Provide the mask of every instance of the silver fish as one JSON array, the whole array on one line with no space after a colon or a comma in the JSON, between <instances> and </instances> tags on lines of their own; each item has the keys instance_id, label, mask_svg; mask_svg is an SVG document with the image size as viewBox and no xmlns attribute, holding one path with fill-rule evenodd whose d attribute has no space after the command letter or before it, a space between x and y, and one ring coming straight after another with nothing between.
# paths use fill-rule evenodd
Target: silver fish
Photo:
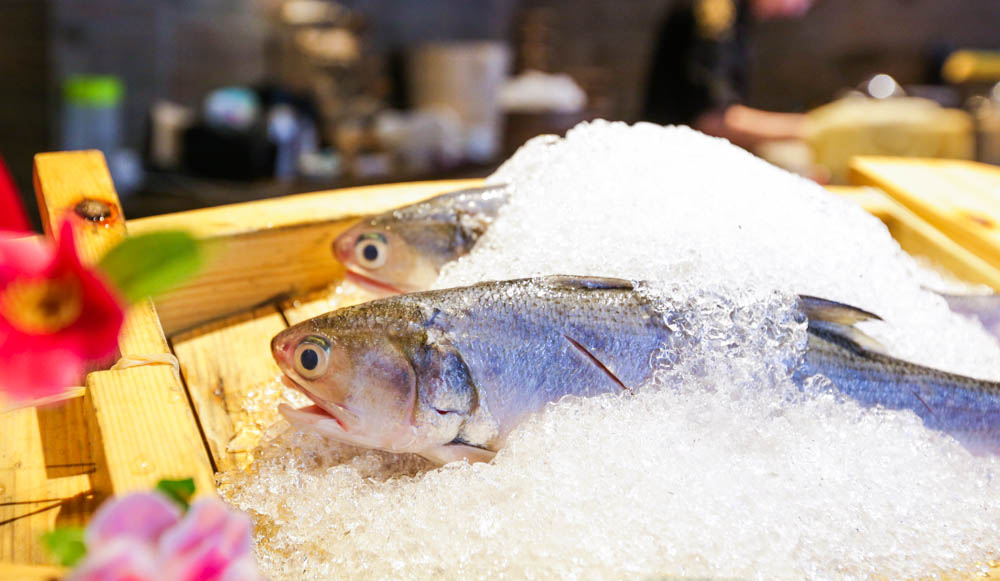
<instances>
[{"instance_id":1,"label":"silver fish","mask_svg":"<svg viewBox=\"0 0 1000 581\"><path fill-rule=\"evenodd\" d=\"M333 244L333 254L346 266L350 278L380 293L396 294L429 288L444 264L468 253L509 198L509 188L505 185L494 185L451 192L408 206L380 214L361 221L337 237Z\"/></svg>"},{"instance_id":2,"label":"silver fish","mask_svg":"<svg viewBox=\"0 0 1000 581\"><path fill-rule=\"evenodd\" d=\"M527 416L564 397L633 391L651 378L650 355L669 342L672 332L652 303L627 280L550 275L542 278L505 281L392 297L334 311L287 329L272 339L272 351L289 384L304 392L316 405L297 410L283 404L280 411L294 425L307 425L341 441L375 449L416 453L441 464L456 460L489 461L511 432ZM949 374L895 359L880 352L876 343L851 325L876 316L858 309L812 297L799 298L801 314L808 319L809 344L799 379L819 372L829 377L843 392L865 404L915 411L928 426L995 447L1000 440L1000 385Z\"/></svg>"}]
</instances>

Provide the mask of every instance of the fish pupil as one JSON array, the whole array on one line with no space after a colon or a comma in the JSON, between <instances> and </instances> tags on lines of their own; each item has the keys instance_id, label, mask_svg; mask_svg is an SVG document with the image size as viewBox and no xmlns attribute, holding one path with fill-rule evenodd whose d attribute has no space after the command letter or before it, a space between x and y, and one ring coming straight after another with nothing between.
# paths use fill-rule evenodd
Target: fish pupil
<instances>
[{"instance_id":1,"label":"fish pupil","mask_svg":"<svg viewBox=\"0 0 1000 581\"><path fill-rule=\"evenodd\" d=\"M300 356L300 361L304 369L311 371L315 369L319 362L319 358L314 349L305 349Z\"/></svg>"},{"instance_id":2,"label":"fish pupil","mask_svg":"<svg viewBox=\"0 0 1000 581\"><path fill-rule=\"evenodd\" d=\"M373 244L367 244L363 249L363 255L365 259L369 261L373 261L377 259L379 254L378 248Z\"/></svg>"}]
</instances>

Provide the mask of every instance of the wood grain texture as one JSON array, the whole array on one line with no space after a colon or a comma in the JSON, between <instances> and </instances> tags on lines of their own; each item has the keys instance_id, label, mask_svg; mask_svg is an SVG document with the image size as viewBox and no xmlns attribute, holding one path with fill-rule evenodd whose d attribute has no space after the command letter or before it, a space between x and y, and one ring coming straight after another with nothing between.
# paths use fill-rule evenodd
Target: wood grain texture
<instances>
[{"instance_id":1,"label":"wood grain texture","mask_svg":"<svg viewBox=\"0 0 1000 581\"><path fill-rule=\"evenodd\" d=\"M480 185L483 180L454 180L366 187L285 197L140 219L129 222L130 232L138 233L167 228L186 228L211 246L209 263L199 275L176 289L157 298L157 310L164 329L169 335L261 305L326 287L343 278L343 267L332 255L331 244L335 237L361 217L415 202L444 192Z\"/></svg>"},{"instance_id":2,"label":"wood grain texture","mask_svg":"<svg viewBox=\"0 0 1000 581\"><path fill-rule=\"evenodd\" d=\"M267 307L214 323L172 338L172 345L180 363L183 376L203 427L206 439L219 471L244 467L250 463L252 450L257 445L264 430L279 419L277 409L281 388L278 380L281 372L271 356L270 347L271 338L286 327L284 319L274 307Z\"/></svg>"},{"instance_id":3,"label":"wood grain texture","mask_svg":"<svg viewBox=\"0 0 1000 581\"><path fill-rule=\"evenodd\" d=\"M851 166L851 179L853 183L878 187L949 238L994 267L1000 267L1000 168L974 162L948 160L906 159L875 157L860 157L853 160Z\"/></svg>"},{"instance_id":4,"label":"wood grain texture","mask_svg":"<svg viewBox=\"0 0 1000 581\"><path fill-rule=\"evenodd\" d=\"M41 534L59 525L82 525L97 504L99 498L93 493L91 479L96 470L88 438L86 414L83 398L78 397L58 406L45 409L25 408L0 414L0 536L0 562L49 563L48 557L38 541Z\"/></svg>"},{"instance_id":5,"label":"wood grain texture","mask_svg":"<svg viewBox=\"0 0 1000 581\"><path fill-rule=\"evenodd\" d=\"M879 189L870 187L857 187L835 186L827 189L858 204L885 223L893 237L908 254L925 259L935 266L969 284L984 284L1000 292L1000 270L951 239Z\"/></svg>"},{"instance_id":6,"label":"wood grain texture","mask_svg":"<svg viewBox=\"0 0 1000 581\"><path fill-rule=\"evenodd\" d=\"M198 495L215 493L214 473L197 423L186 394L174 369L165 365L148 365L123 370L94 372L88 375L86 399L91 412L88 419L94 423L88 426L97 469L94 475L94 488L97 493L121 493L152 488L161 479L194 477Z\"/></svg>"}]
</instances>

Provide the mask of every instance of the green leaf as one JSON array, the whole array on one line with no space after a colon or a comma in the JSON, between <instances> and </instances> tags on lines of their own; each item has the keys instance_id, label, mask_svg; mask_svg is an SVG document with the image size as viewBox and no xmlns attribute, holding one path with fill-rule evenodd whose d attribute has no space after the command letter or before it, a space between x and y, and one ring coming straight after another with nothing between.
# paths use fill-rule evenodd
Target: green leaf
<instances>
[{"instance_id":1,"label":"green leaf","mask_svg":"<svg viewBox=\"0 0 1000 581\"><path fill-rule=\"evenodd\" d=\"M115 246L103 257L98 266L130 303L161 293L194 274L204 262L204 246L187 232L168 230L130 237Z\"/></svg>"},{"instance_id":2,"label":"green leaf","mask_svg":"<svg viewBox=\"0 0 1000 581\"><path fill-rule=\"evenodd\" d=\"M87 550L84 541L84 529L77 527L61 527L42 535L42 542L50 554L63 566L72 567L86 555Z\"/></svg>"},{"instance_id":3,"label":"green leaf","mask_svg":"<svg viewBox=\"0 0 1000 581\"><path fill-rule=\"evenodd\" d=\"M185 479L172 480L164 479L159 481L155 488L159 492L178 504L186 511L189 507L189 502L195 491L195 484L193 478L187 478Z\"/></svg>"}]
</instances>

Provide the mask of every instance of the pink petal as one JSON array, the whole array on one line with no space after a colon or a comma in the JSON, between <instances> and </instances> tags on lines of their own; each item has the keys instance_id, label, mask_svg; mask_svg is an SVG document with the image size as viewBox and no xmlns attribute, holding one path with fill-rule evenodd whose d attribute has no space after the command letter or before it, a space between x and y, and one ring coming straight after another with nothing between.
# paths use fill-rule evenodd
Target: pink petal
<instances>
[{"instance_id":1,"label":"pink petal","mask_svg":"<svg viewBox=\"0 0 1000 581\"><path fill-rule=\"evenodd\" d=\"M218 580L219 581L267 581L265 577L258 572L254 561L251 557L247 556L231 563Z\"/></svg>"},{"instance_id":2,"label":"pink petal","mask_svg":"<svg viewBox=\"0 0 1000 581\"><path fill-rule=\"evenodd\" d=\"M164 534L160 540L159 553L172 579L179 581L216 581L238 560L250 557L251 541L251 524L248 517L240 513L230 513L220 499L206 498L194 504L182 522Z\"/></svg>"},{"instance_id":3,"label":"pink petal","mask_svg":"<svg viewBox=\"0 0 1000 581\"><path fill-rule=\"evenodd\" d=\"M151 492L139 492L120 497L114 498L104 503L94 515L85 532L85 540L89 550L98 549L104 545L117 539L123 538L155 544L164 532L179 521L181 514L180 508L160 494Z\"/></svg>"},{"instance_id":4,"label":"pink petal","mask_svg":"<svg viewBox=\"0 0 1000 581\"><path fill-rule=\"evenodd\" d=\"M83 562L66 577L66 581L167 581L160 574L151 545L134 540L118 539L103 546L97 550L91 548Z\"/></svg>"},{"instance_id":5,"label":"pink petal","mask_svg":"<svg viewBox=\"0 0 1000 581\"><path fill-rule=\"evenodd\" d=\"M84 361L73 352L59 348L53 349L51 345L38 345L33 341L4 341L2 335L3 330L0 324L0 385L0 390L16 401L28 401L58 394L64 391L67 387L80 384L85 370Z\"/></svg>"},{"instance_id":6,"label":"pink petal","mask_svg":"<svg viewBox=\"0 0 1000 581\"><path fill-rule=\"evenodd\" d=\"M36 275L45 271L53 261L54 255L54 250L47 239L36 236L26 236L22 233L0 231L0 285L11 278L12 274L23 274Z\"/></svg>"},{"instance_id":7,"label":"pink petal","mask_svg":"<svg viewBox=\"0 0 1000 581\"><path fill-rule=\"evenodd\" d=\"M61 225L59 243L49 274L53 278L69 275L77 279L81 286L83 307L80 317L68 327L59 332L60 339L87 360L97 360L105 358L116 352L118 336L124 320L124 303L105 280L100 272L82 265L78 256L70 223L66 221Z\"/></svg>"}]
</instances>

